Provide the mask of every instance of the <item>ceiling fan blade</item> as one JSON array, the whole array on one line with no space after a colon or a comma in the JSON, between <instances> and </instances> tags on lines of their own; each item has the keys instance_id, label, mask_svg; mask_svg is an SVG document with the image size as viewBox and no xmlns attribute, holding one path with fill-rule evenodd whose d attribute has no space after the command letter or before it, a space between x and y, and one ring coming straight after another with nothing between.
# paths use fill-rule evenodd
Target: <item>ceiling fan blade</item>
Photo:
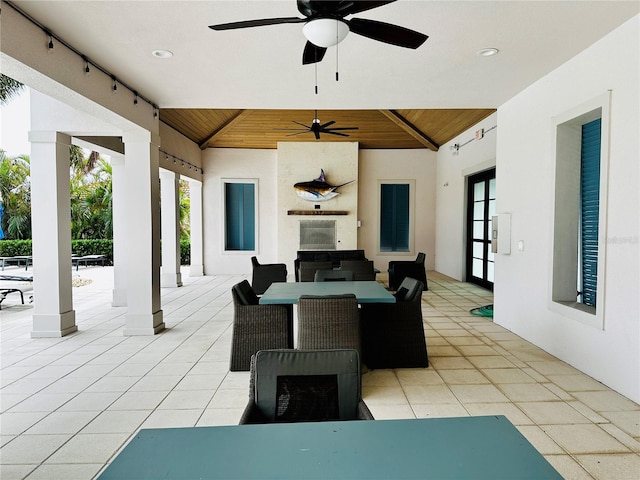
<instances>
[{"instance_id":1,"label":"ceiling fan blade","mask_svg":"<svg viewBox=\"0 0 640 480\"><path fill-rule=\"evenodd\" d=\"M251 20L234 22L214 25L210 25L209 28L218 31L236 29L280 24L293 23L303 23L307 21L307 18L289 17L281 17L279 18L275 18Z\"/></svg>"},{"instance_id":2,"label":"ceiling fan blade","mask_svg":"<svg viewBox=\"0 0 640 480\"><path fill-rule=\"evenodd\" d=\"M300 131L302 132L293 133L285 135L286 136L294 136L306 133L308 133L308 131Z\"/></svg>"},{"instance_id":3,"label":"ceiling fan blade","mask_svg":"<svg viewBox=\"0 0 640 480\"><path fill-rule=\"evenodd\" d=\"M273 128L273 130L284 131L295 131L303 133L309 132L311 130L307 129L289 128Z\"/></svg>"},{"instance_id":4,"label":"ceiling fan blade","mask_svg":"<svg viewBox=\"0 0 640 480\"><path fill-rule=\"evenodd\" d=\"M300 122L294 121L291 122L294 123L303 127L307 129L307 130L311 130L312 127L310 126L308 126Z\"/></svg>"},{"instance_id":5,"label":"ceiling fan blade","mask_svg":"<svg viewBox=\"0 0 640 480\"><path fill-rule=\"evenodd\" d=\"M320 131L318 130L313 130L314 135L317 141L318 140L320 139Z\"/></svg>"},{"instance_id":6,"label":"ceiling fan blade","mask_svg":"<svg viewBox=\"0 0 640 480\"><path fill-rule=\"evenodd\" d=\"M323 59L327 49L326 47L319 47L308 41L307 40L303 53L303 57L302 61L303 65L311 64L319 62Z\"/></svg>"},{"instance_id":7,"label":"ceiling fan blade","mask_svg":"<svg viewBox=\"0 0 640 480\"><path fill-rule=\"evenodd\" d=\"M353 1L349 2L345 1L339 3L343 4L336 10L340 15L345 16L358 13L376 8L390 3L393 3L397 0L390 0L386 1Z\"/></svg>"},{"instance_id":8,"label":"ceiling fan blade","mask_svg":"<svg viewBox=\"0 0 640 480\"><path fill-rule=\"evenodd\" d=\"M335 121L331 120L333 121L330 121L324 124L320 125L319 129L324 129L329 126L335 123Z\"/></svg>"},{"instance_id":9,"label":"ceiling fan blade","mask_svg":"<svg viewBox=\"0 0 640 480\"><path fill-rule=\"evenodd\" d=\"M358 130L358 127L337 127L333 128L325 129L324 131L328 132L327 133L338 130Z\"/></svg>"},{"instance_id":10,"label":"ceiling fan blade","mask_svg":"<svg viewBox=\"0 0 640 480\"><path fill-rule=\"evenodd\" d=\"M331 131L324 131L323 133L340 136L347 137L350 135L342 133Z\"/></svg>"},{"instance_id":11,"label":"ceiling fan blade","mask_svg":"<svg viewBox=\"0 0 640 480\"><path fill-rule=\"evenodd\" d=\"M427 35L399 26L373 20L355 18L347 21L350 31L371 39L398 46L415 49L422 45L428 39Z\"/></svg>"}]
</instances>

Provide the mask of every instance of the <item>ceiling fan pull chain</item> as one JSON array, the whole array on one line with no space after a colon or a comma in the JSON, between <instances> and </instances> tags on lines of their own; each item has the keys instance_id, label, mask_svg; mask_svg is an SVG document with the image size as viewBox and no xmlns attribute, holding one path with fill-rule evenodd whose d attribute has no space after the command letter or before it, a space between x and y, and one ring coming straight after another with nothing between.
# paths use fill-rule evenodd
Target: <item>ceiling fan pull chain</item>
<instances>
[{"instance_id":1,"label":"ceiling fan pull chain","mask_svg":"<svg viewBox=\"0 0 640 480\"><path fill-rule=\"evenodd\" d=\"M339 71L338 63L339 65L338 59L338 55L339 35L339 24L337 18L336 21L336 82L339 81L339 76L338 69Z\"/></svg>"},{"instance_id":2,"label":"ceiling fan pull chain","mask_svg":"<svg viewBox=\"0 0 640 480\"><path fill-rule=\"evenodd\" d=\"M318 92L318 88L317 73L317 62L314 63L315 77L315 93L317 96Z\"/></svg>"}]
</instances>

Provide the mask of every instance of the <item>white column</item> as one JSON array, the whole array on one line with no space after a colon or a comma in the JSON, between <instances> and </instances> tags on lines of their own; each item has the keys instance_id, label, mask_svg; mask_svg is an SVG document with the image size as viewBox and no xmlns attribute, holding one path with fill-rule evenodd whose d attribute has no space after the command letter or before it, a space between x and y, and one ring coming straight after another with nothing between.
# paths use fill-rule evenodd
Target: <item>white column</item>
<instances>
[{"instance_id":1,"label":"white column","mask_svg":"<svg viewBox=\"0 0 640 480\"><path fill-rule=\"evenodd\" d=\"M178 287L182 286L180 267L180 223L179 200L179 175L171 171L160 169L160 178L161 216L161 237L162 241L161 248L162 265L161 270L161 287Z\"/></svg>"},{"instance_id":2,"label":"white column","mask_svg":"<svg viewBox=\"0 0 640 480\"><path fill-rule=\"evenodd\" d=\"M189 276L204 276L203 259L203 224L202 201L202 182L195 180L189 179L190 205L190 269Z\"/></svg>"},{"instance_id":3,"label":"white column","mask_svg":"<svg viewBox=\"0 0 640 480\"><path fill-rule=\"evenodd\" d=\"M72 282L71 239L69 153L70 137L61 133L50 131L33 131L28 134L31 145L31 191L34 286L34 306L32 338L45 337L61 337L77 331L72 298Z\"/></svg>"},{"instance_id":4,"label":"white column","mask_svg":"<svg viewBox=\"0 0 640 480\"><path fill-rule=\"evenodd\" d=\"M114 274L114 287L112 293L112 306L127 306L127 252L128 248L127 227L126 177L125 164L125 160L124 156L119 156L111 155L112 179L113 250Z\"/></svg>"},{"instance_id":5,"label":"white column","mask_svg":"<svg viewBox=\"0 0 640 480\"><path fill-rule=\"evenodd\" d=\"M123 137L125 148L127 250L126 260L127 270L127 301L128 311L125 317L124 335L152 335L165 329L160 297L160 249L159 174L158 151L159 139L147 131L127 132Z\"/></svg>"}]
</instances>

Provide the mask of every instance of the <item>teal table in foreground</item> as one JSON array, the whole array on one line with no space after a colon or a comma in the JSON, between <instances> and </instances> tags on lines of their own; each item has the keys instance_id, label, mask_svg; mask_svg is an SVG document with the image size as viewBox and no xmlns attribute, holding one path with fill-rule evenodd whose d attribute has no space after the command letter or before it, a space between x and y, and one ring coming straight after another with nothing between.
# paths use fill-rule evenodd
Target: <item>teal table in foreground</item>
<instances>
[{"instance_id":1,"label":"teal table in foreground","mask_svg":"<svg viewBox=\"0 0 640 480\"><path fill-rule=\"evenodd\" d=\"M279 424L153 429L142 429L101 474L99 480L154 479L244 479L324 479L395 479L526 480L563 479L558 473L503 415L477 417Z\"/></svg>"},{"instance_id":2,"label":"teal table in foreground","mask_svg":"<svg viewBox=\"0 0 640 480\"><path fill-rule=\"evenodd\" d=\"M272 283L259 300L260 304L296 304L301 295L334 295L354 293L359 303L395 303L395 297L389 292L379 283L375 281L331 281L327 282L280 282Z\"/></svg>"}]
</instances>

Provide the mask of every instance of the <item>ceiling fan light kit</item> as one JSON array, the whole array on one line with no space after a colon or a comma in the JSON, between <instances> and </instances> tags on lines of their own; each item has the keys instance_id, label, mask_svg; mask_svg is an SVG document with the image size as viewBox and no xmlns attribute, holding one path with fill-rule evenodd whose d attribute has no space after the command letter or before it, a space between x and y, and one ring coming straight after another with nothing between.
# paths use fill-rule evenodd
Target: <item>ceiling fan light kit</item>
<instances>
[{"instance_id":1,"label":"ceiling fan light kit","mask_svg":"<svg viewBox=\"0 0 640 480\"><path fill-rule=\"evenodd\" d=\"M347 24L339 20L327 19L319 18L321 19L312 20L306 23L303 28L303 33L310 42L317 46L326 48L336 45L346 38L349 31Z\"/></svg>"}]
</instances>

